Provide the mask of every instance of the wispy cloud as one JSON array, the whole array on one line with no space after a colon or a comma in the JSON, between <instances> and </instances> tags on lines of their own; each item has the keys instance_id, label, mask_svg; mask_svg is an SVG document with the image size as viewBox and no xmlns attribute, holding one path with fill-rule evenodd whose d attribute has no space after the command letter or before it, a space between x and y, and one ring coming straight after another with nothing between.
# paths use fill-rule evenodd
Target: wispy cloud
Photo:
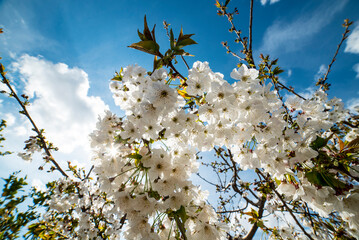
<instances>
[{"instance_id":1,"label":"wispy cloud","mask_svg":"<svg viewBox=\"0 0 359 240\"><path fill-rule=\"evenodd\" d=\"M357 25L349 36L346 42L346 46L344 51L346 52L359 54L359 24L357 24Z\"/></svg>"},{"instance_id":2,"label":"wispy cloud","mask_svg":"<svg viewBox=\"0 0 359 240\"><path fill-rule=\"evenodd\" d=\"M264 5L265 5L269 2L270 5L276 3L280 1L281 0L261 0L261 4Z\"/></svg>"},{"instance_id":3,"label":"wispy cloud","mask_svg":"<svg viewBox=\"0 0 359 240\"><path fill-rule=\"evenodd\" d=\"M359 98L353 98L349 99L346 103L347 108L352 112L354 112L359 113Z\"/></svg>"},{"instance_id":4,"label":"wispy cloud","mask_svg":"<svg viewBox=\"0 0 359 240\"><path fill-rule=\"evenodd\" d=\"M265 31L261 48L261 52L270 53L275 53L279 51L290 52L296 51L302 48L305 42L309 40L313 35L317 33L332 20L336 13L341 11L349 0L336 0L334 1L326 1L317 8L304 14L301 14L299 18L288 22L288 19L278 20Z\"/></svg>"},{"instance_id":5,"label":"wispy cloud","mask_svg":"<svg viewBox=\"0 0 359 240\"><path fill-rule=\"evenodd\" d=\"M358 63L353 66L353 70L357 73L356 78L359 78L359 63Z\"/></svg>"},{"instance_id":6,"label":"wispy cloud","mask_svg":"<svg viewBox=\"0 0 359 240\"><path fill-rule=\"evenodd\" d=\"M12 1L4 1L0 6L1 25L0 26L5 30L0 39L0 45L3 50L2 51L11 49L11 51L17 53L28 52L31 50L35 50L47 48L51 46L55 46L57 43L54 41L45 37L36 29L32 27L31 19L33 18L32 13L28 11L23 11L24 9L16 5L16 2ZM4 53L12 55L10 54L12 53L6 52Z\"/></svg>"},{"instance_id":7,"label":"wispy cloud","mask_svg":"<svg viewBox=\"0 0 359 240\"><path fill-rule=\"evenodd\" d=\"M82 70L78 68L69 68L65 63L59 63L55 64L39 57L34 57L27 55L23 55L17 62L13 64L13 68L21 74L25 84L24 91L33 101L29 108L30 113L37 124L46 130L46 136L63 152L67 153L72 151L77 148L86 148L88 145L88 135L94 128L99 114L103 114L104 110L108 108L100 98L88 95L89 85L89 80L87 74Z\"/></svg>"},{"instance_id":8,"label":"wispy cloud","mask_svg":"<svg viewBox=\"0 0 359 240\"><path fill-rule=\"evenodd\" d=\"M314 79L316 82L319 78L323 77L327 70L328 69L326 65L322 64L319 68L318 72L315 74Z\"/></svg>"}]
</instances>

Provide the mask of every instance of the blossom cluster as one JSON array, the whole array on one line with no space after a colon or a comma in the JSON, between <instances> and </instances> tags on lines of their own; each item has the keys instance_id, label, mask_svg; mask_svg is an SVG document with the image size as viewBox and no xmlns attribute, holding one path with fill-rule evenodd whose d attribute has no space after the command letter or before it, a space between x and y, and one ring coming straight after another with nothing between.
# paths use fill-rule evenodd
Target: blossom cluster
<instances>
[{"instance_id":1,"label":"blossom cluster","mask_svg":"<svg viewBox=\"0 0 359 240\"><path fill-rule=\"evenodd\" d=\"M259 72L254 69L249 69L244 65L232 71L231 77L236 80L233 84L229 84L220 73L214 73L207 62L196 62L190 70L186 83L185 96L179 91L169 86L168 73L162 67L149 76L143 68L136 66L130 66L124 69L122 76L122 81L115 81L111 83L110 87L114 95L115 102L126 112L126 116L121 127L120 137L130 142L153 141L160 139L167 146L165 150L154 149L141 154L144 167L149 168L148 176L154 183L152 187L162 195L168 195L169 191L162 192L156 185L168 176L173 164L181 169L197 170L192 163L185 160L176 161L178 153L192 151L206 151L211 150L215 146L225 147L231 150L234 159L244 169L251 169L262 168L276 178L285 181L285 175L294 175L293 169L296 164L312 165L311 159L315 158L318 154L310 145L318 136L324 136L335 123L346 118L348 113L341 101L335 98L328 101L326 93L321 90L316 91L310 99L304 100L294 96L288 98L284 105L271 83L267 84L259 80ZM346 196L337 197L329 187L318 189L305 179L302 173L299 187L284 181L278 188L281 192L296 199L301 199L306 201L312 209L319 212L325 216L333 211L341 212L344 218L349 221L350 226L353 231L358 230L356 210L347 208L354 207L347 204L345 209L339 202L343 204L356 196L355 189ZM184 110L189 96L197 101L196 107L189 110ZM281 191L285 185L296 192L292 195L289 191ZM159 151L166 157L152 160L153 156L159 155ZM189 171L179 178L184 179L189 177ZM152 173L154 166L161 167ZM254 147L248 148L250 142Z\"/></svg>"},{"instance_id":2,"label":"blossom cluster","mask_svg":"<svg viewBox=\"0 0 359 240\"><path fill-rule=\"evenodd\" d=\"M197 153L211 150L216 146L230 150L234 161L240 165L242 169L262 169L280 182L277 187L277 191L285 195L288 200L301 200L306 202L312 210L324 217L335 211L349 224L349 230L353 236L359 237L358 209L355 202L359 200L359 190L356 185L349 191L339 194L328 186L319 188L311 183L300 169L314 167L313 159L320 154L310 145L320 137L329 137L332 125L347 118L348 112L339 98L329 99L323 90L316 91L311 98L306 100L291 95L284 103L273 85L260 80L259 72L244 65L232 71L230 75L235 81L231 84L227 82L222 74L213 72L207 62L195 62L181 88L172 87L172 76L162 67L150 73L140 66L129 66L122 71L116 81L112 81L110 86L115 102L125 113L126 117L120 118L110 112L97 123L97 128L91 135L91 145L94 151L93 163L98 186L111 204L101 214L112 221L116 227L110 228L110 237L115 239L121 235L128 239L174 239L181 235L186 235L188 239L224 239L228 226L220 222L213 208L206 203L207 193L191 182L191 174L198 171ZM123 225L119 216L126 216L127 222L121 234L118 233ZM295 178L295 183L286 180L289 175ZM56 203L52 201L53 208L62 211ZM71 202L67 205L67 210L72 206L80 203ZM268 212L274 206L267 204ZM89 232L90 227L86 227L83 232ZM63 200L60 207L64 207Z\"/></svg>"}]
</instances>

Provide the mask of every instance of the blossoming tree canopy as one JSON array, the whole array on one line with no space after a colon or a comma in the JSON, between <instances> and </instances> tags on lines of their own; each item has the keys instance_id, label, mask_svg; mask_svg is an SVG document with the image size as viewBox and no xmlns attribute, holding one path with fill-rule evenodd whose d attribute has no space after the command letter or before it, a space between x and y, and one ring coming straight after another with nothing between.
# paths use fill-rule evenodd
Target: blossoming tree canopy
<instances>
[{"instance_id":1,"label":"blossoming tree canopy","mask_svg":"<svg viewBox=\"0 0 359 240\"><path fill-rule=\"evenodd\" d=\"M251 31L249 38L243 37L233 24L233 17L239 11L227 12L229 1L222 4L217 1L218 14L227 17L232 26L230 30L236 34L236 40L243 45L242 56L232 53L227 43L223 44L228 51L240 59L241 63L230 72L231 81L226 80L222 73L212 71L208 62L196 61L187 73L180 73L176 67L176 58L181 58L188 67L184 57L191 55L182 49L196 43L192 38L193 34L184 34L182 28L177 40L168 23L164 23L171 46L164 54L156 40L155 29L150 30L145 17L143 32L138 31L140 41L128 46L154 56L154 68L149 70L137 65L129 65L116 74L109 85L115 102L126 114L120 117L109 111L98 122L96 128L90 136L93 153L93 167L88 173L69 164L71 175L66 173L57 165L50 152L55 148L45 141L42 131L33 123L36 134L27 141L26 152L19 155L26 160L30 160L33 152L45 150L45 161L55 164L53 170L59 170L65 177L48 185L48 192L43 195L46 211L40 220L29 226L29 235L45 239L53 238L68 239L252 239L259 229L271 239L359 239L359 222L358 153L359 141L358 132L359 118L344 107L340 99L327 97L330 85L326 82L328 73L318 81L318 89L309 97L305 98L279 81L278 75L283 72L269 56L260 55L261 62L256 65L252 54ZM198 173L201 160L204 152L215 153L217 159L208 159L201 161L216 173L219 183L213 183L216 179L204 179L215 186L219 196L217 208L209 204L208 193L192 182L191 176ZM3 66L1 66L3 81L23 108L23 113L32 121L24 103L12 89ZM291 220L276 226L268 222L267 215ZM250 182L243 179L242 174L245 170L252 171L253 178ZM344 25L345 31L340 46L347 36L351 22L345 21ZM245 229L242 221L247 221L250 227ZM284 97L285 90L289 96ZM250 24L252 20L252 6Z\"/></svg>"}]
</instances>

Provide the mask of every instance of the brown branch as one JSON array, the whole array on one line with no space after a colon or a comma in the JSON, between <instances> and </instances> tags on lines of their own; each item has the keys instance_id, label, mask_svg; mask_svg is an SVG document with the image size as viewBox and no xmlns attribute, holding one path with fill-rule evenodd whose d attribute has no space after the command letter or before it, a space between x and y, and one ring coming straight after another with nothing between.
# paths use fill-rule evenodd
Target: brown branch
<instances>
[{"instance_id":1,"label":"brown branch","mask_svg":"<svg viewBox=\"0 0 359 240\"><path fill-rule=\"evenodd\" d=\"M24 103L20 100L18 96L10 84L9 80L8 80L5 75L7 73L3 71L4 69L3 65L0 62L0 69L2 78L2 82L8 87L11 92L11 94L17 101L21 107L23 111L23 113L28 119L32 125L33 126L33 130L38 134L38 138L40 139L42 147L48 157L48 160L52 162L52 163L56 168L63 176L67 178L68 176L55 160L52 155L49 148L48 147L44 137L33 120L28 112Z\"/></svg>"},{"instance_id":2,"label":"brown branch","mask_svg":"<svg viewBox=\"0 0 359 240\"><path fill-rule=\"evenodd\" d=\"M248 207L248 202L246 202L246 206L244 208L231 210L219 211L215 212L219 214L233 213L240 212L244 210Z\"/></svg>"},{"instance_id":3,"label":"brown branch","mask_svg":"<svg viewBox=\"0 0 359 240\"><path fill-rule=\"evenodd\" d=\"M196 173L197 176L204 181L209 184L213 186L218 187L218 185L211 182L203 177L198 173Z\"/></svg>"},{"instance_id":4,"label":"brown branch","mask_svg":"<svg viewBox=\"0 0 359 240\"><path fill-rule=\"evenodd\" d=\"M245 59L241 57L237 54L231 50L227 42L222 42L222 44L221 42L222 46L226 48L227 52L227 53L231 54L235 57L239 59L239 61L244 61Z\"/></svg>"},{"instance_id":5,"label":"brown branch","mask_svg":"<svg viewBox=\"0 0 359 240\"><path fill-rule=\"evenodd\" d=\"M359 127L358 123L357 125L353 125L353 124L347 121L343 121L340 123L342 123L351 127L352 128L359 128Z\"/></svg>"},{"instance_id":6,"label":"brown branch","mask_svg":"<svg viewBox=\"0 0 359 240\"><path fill-rule=\"evenodd\" d=\"M316 231L314 227L314 224L311 213L310 214L310 210L306 202L304 203L305 205L304 212L309 218L313 231L316 236L318 236Z\"/></svg>"},{"instance_id":7,"label":"brown branch","mask_svg":"<svg viewBox=\"0 0 359 240\"><path fill-rule=\"evenodd\" d=\"M343 26L345 29L340 42L337 47L336 51L329 65L328 66L327 72L325 73L324 77L319 79L316 85L320 85L321 88L325 91L329 89L329 85L325 83L328 78L328 75L334 62L336 61L336 57L340 49L342 44L347 38L350 31L349 29L350 25L352 25L353 22L349 22L349 19L345 19L344 22Z\"/></svg>"},{"instance_id":8,"label":"brown branch","mask_svg":"<svg viewBox=\"0 0 359 240\"><path fill-rule=\"evenodd\" d=\"M281 82L277 81L278 85L279 85L284 89L285 89L290 92L302 99L305 100L307 99L303 97L297 93L292 89L287 87L283 84Z\"/></svg>"},{"instance_id":9,"label":"brown branch","mask_svg":"<svg viewBox=\"0 0 359 240\"><path fill-rule=\"evenodd\" d=\"M241 31L236 28L233 22L233 16L234 14L238 14L238 10L236 8L234 12L235 13L228 13L226 10L226 4L225 6L221 6L219 11L220 15L222 15L226 16L231 26L230 31L235 33L237 37L236 42L240 42L241 43L243 48L242 52L246 57L245 61L247 62L250 67L255 68L256 68L253 57L251 49L252 48L248 48L247 41L247 39L241 37ZM253 8L251 6L251 14L252 12Z\"/></svg>"},{"instance_id":10,"label":"brown branch","mask_svg":"<svg viewBox=\"0 0 359 240\"><path fill-rule=\"evenodd\" d=\"M91 173L94 168L94 165L92 165L88 173L84 179L82 180L88 179Z\"/></svg>"},{"instance_id":11,"label":"brown branch","mask_svg":"<svg viewBox=\"0 0 359 240\"><path fill-rule=\"evenodd\" d=\"M307 99L303 97L297 93L291 88L289 88L279 81L277 77L275 75L271 74L269 76L270 79L273 83L276 88L276 84L278 84L281 88L286 90L292 93L298 97L304 100L306 100ZM272 67L266 63L265 64L265 65L269 71L270 72L272 72ZM276 89L278 93L280 91Z\"/></svg>"},{"instance_id":12,"label":"brown branch","mask_svg":"<svg viewBox=\"0 0 359 240\"><path fill-rule=\"evenodd\" d=\"M183 56L181 54L181 58L189 71L190 68Z\"/></svg>"},{"instance_id":13,"label":"brown branch","mask_svg":"<svg viewBox=\"0 0 359 240\"><path fill-rule=\"evenodd\" d=\"M308 234L304 228L300 223L296 217L293 212L286 203L286 202L283 198L281 194L278 193L272 181L267 177L257 168L256 170L268 183L270 187L277 196L281 201L282 202L284 207L285 207L292 217L299 227L303 232L310 240L315 240L310 236L312 235Z\"/></svg>"},{"instance_id":14,"label":"brown branch","mask_svg":"<svg viewBox=\"0 0 359 240\"><path fill-rule=\"evenodd\" d=\"M252 205L256 207L260 207L260 199L257 204L245 196L243 196L243 191L240 190L237 184L238 174L236 166L236 162L233 160L233 156L230 150L228 149L229 156L231 163L232 161L233 169L233 177L232 186L233 190L241 195L243 199L244 199Z\"/></svg>"},{"instance_id":15,"label":"brown branch","mask_svg":"<svg viewBox=\"0 0 359 240\"><path fill-rule=\"evenodd\" d=\"M120 221L120 225L121 224L119 229L123 229L122 228L124 225L127 218L127 213L126 213L121 217Z\"/></svg>"},{"instance_id":16,"label":"brown branch","mask_svg":"<svg viewBox=\"0 0 359 240\"><path fill-rule=\"evenodd\" d=\"M254 236L258 229L258 225L255 222L251 229L248 233L242 240L251 240ZM258 219L261 219L263 217L265 202L266 202L266 198L262 198L259 202Z\"/></svg>"},{"instance_id":17,"label":"brown branch","mask_svg":"<svg viewBox=\"0 0 359 240\"><path fill-rule=\"evenodd\" d=\"M253 0L251 0L250 5L250 13L249 28L249 47L248 49L252 55L252 28L253 12Z\"/></svg>"}]
</instances>

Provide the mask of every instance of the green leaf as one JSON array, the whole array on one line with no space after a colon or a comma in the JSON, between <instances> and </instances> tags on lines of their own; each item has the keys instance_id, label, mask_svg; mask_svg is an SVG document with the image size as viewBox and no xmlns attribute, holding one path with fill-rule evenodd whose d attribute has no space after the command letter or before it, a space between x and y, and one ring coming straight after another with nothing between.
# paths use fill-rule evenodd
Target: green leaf
<instances>
[{"instance_id":1,"label":"green leaf","mask_svg":"<svg viewBox=\"0 0 359 240\"><path fill-rule=\"evenodd\" d=\"M276 75L280 74L281 73L285 71L279 68L280 67L275 67L273 71L273 74Z\"/></svg>"},{"instance_id":2,"label":"green leaf","mask_svg":"<svg viewBox=\"0 0 359 240\"><path fill-rule=\"evenodd\" d=\"M146 18L146 14L144 17L144 31L143 33L147 41L148 40L153 40L151 33L151 31L149 30Z\"/></svg>"},{"instance_id":3,"label":"green leaf","mask_svg":"<svg viewBox=\"0 0 359 240\"><path fill-rule=\"evenodd\" d=\"M329 139L325 139L317 136L316 140L313 141L310 145L310 146L313 150L317 150L316 151L325 146L326 146L327 143Z\"/></svg>"},{"instance_id":4,"label":"green leaf","mask_svg":"<svg viewBox=\"0 0 359 240\"><path fill-rule=\"evenodd\" d=\"M178 213L178 216L182 219L182 223L184 224L188 218L187 214L186 213L185 209L182 205L180 208L180 210L179 208L176 212L177 215Z\"/></svg>"},{"instance_id":5,"label":"green leaf","mask_svg":"<svg viewBox=\"0 0 359 240\"><path fill-rule=\"evenodd\" d=\"M159 53L159 45L155 42L151 40L146 40L148 41L141 41L137 43L134 43L127 47L132 48L154 55L158 55Z\"/></svg>"},{"instance_id":6,"label":"green leaf","mask_svg":"<svg viewBox=\"0 0 359 240\"><path fill-rule=\"evenodd\" d=\"M328 172L322 171L311 170L311 171L306 173L305 175L308 180L308 181L317 186L329 186L333 188L333 189L337 191L341 189L345 189L346 187L345 183L341 182L341 181L334 177L334 175Z\"/></svg>"},{"instance_id":7,"label":"green leaf","mask_svg":"<svg viewBox=\"0 0 359 240\"><path fill-rule=\"evenodd\" d=\"M138 160L142 159L142 155L135 153L131 154L130 154L125 157Z\"/></svg>"},{"instance_id":8,"label":"green leaf","mask_svg":"<svg viewBox=\"0 0 359 240\"><path fill-rule=\"evenodd\" d=\"M313 170L311 171L306 173L305 176L308 180L308 181L317 186L328 186L322 176L318 171Z\"/></svg>"},{"instance_id":9,"label":"green leaf","mask_svg":"<svg viewBox=\"0 0 359 240\"><path fill-rule=\"evenodd\" d=\"M350 148L358 148L359 146L359 137L356 138L347 144L347 147Z\"/></svg>"},{"instance_id":10,"label":"green leaf","mask_svg":"<svg viewBox=\"0 0 359 240\"><path fill-rule=\"evenodd\" d=\"M328 173L321 172L321 174L323 178L328 185L329 186L336 190L341 189L347 188L346 187L345 183L342 182L336 178L332 174Z\"/></svg>"},{"instance_id":11,"label":"green leaf","mask_svg":"<svg viewBox=\"0 0 359 240\"><path fill-rule=\"evenodd\" d=\"M146 40L146 38L144 34L142 34L138 29L137 32L138 30L138 35L141 40L144 41Z\"/></svg>"},{"instance_id":12,"label":"green leaf","mask_svg":"<svg viewBox=\"0 0 359 240\"><path fill-rule=\"evenodd\" d=\"M177 42L176 47L181 48L183 48L185 46L196 44L198 43L196 42L190 38L187 38L183 40Z\"/></svg>"}]
</instances>

